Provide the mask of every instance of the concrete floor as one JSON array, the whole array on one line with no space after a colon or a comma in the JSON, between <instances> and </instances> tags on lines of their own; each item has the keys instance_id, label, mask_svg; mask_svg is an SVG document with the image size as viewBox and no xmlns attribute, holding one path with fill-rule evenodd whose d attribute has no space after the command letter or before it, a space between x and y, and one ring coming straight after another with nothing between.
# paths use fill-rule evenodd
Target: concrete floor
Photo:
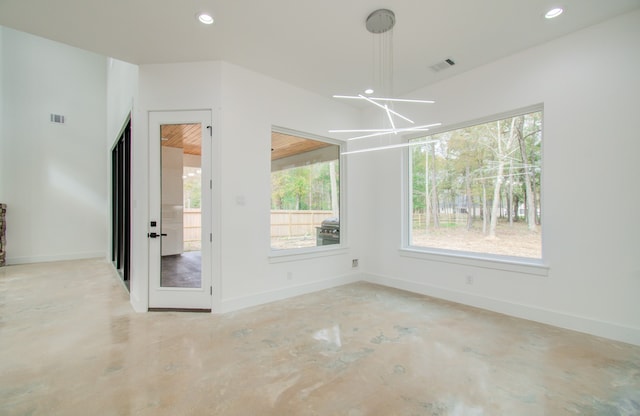
<instances>
[{"instance_id":1,"label":"concrete floor","mask_svg":"<svg viewBox=\"0 0 640 416\"><path fill-rule=\"evenodd\" d=\"M364 283L357 283L220 316L200 313L133 313L127 295L110 265L98 259L0 268L0 415L454 415L640 415L640 347L538 324L418 295Z\"/></svg>"}]
</instances>

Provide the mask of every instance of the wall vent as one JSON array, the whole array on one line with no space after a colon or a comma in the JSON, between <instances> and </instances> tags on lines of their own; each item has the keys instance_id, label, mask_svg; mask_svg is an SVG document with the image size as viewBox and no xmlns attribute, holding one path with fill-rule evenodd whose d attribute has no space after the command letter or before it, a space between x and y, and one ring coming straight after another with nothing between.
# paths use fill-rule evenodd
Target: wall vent
<instances>
[{"instance_id":1,"label":"wall vent","mask_svg":"<svg viewBox=\"0 0 640 416\"><path fill-rule=\"evenodd\" d=\"M65 116L63 115L55 114L51 113L50 116L50 120L52 123L63 124L65 123Z\"/></svg>"},{"instance_id":2,"label":"wall vent","mask_svg":"<svg viewBox=\"0 0 640 416\"><path fill-rule=\"evenodd\" d=\"M451 58L450 58L448 58L429 67L433 72L439 72L443 70L447 69L456 64L455 63Z\"/></svg>"}]
</instances>

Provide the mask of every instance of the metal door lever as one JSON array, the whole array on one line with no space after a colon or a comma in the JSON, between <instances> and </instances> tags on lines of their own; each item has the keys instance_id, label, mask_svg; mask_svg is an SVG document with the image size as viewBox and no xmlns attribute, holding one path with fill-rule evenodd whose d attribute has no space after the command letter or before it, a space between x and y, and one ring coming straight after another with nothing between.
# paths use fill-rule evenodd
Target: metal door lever
<instances>
[{"instance_id":1,"label":"metal door lever","mask_svg":"<svg viewBox=\"0 0 640 416\"><path fill-rule=\"evenodd\" d=\"M147 234L148 238L156 238L162 236L167 236L167 234L165 233L161 233L159 234L155 232L152 232Z\"/></svg>"}]
</instances>

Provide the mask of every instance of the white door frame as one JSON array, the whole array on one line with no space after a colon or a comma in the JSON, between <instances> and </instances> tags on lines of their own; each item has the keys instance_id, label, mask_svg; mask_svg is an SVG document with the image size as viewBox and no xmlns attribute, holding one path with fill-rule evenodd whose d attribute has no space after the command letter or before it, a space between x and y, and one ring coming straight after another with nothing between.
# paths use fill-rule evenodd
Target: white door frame
<instances>
[{"instance_id":1,"label":"white door frame","mask_svg":"<svg viewBox=\"0 0 640 416\"><path fill-rule=\"evenodd\" d=\"M212 110L185 110L181 111L149 111L149 213L147 225L148 233L161 234L161 147L160 126L167 124L187 124L200 123L202 134L202 188L201 193L202 225L202 259L201 288L183 288L161 287L160 281L161 269L160 263L161 259L160 247L162 237L154 238L148 238L149 260L148 290L149 308L204 309L212 309L212 265L213 261L212 238L212 217L213 201L211 188L212 180ZM151 221L156 221L156 227L151 226Z\"/></svg>"}]
</instances>

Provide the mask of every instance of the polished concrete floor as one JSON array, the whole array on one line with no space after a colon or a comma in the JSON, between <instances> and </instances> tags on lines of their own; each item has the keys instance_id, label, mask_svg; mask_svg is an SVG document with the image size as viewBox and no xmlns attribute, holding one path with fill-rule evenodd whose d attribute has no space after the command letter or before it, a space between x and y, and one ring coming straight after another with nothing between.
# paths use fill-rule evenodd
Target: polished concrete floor
<instances>
[{"instance_id":1,"label":"polished concrete floor","mask_svg":"<svg viewBox=\"0 0 640 416\"><path fill-rule=\"evenodd\" d=\"M0 415L490 415L640 415L640 347L568 331L366 283L357 283L220 316L201 313L133 313L126 293L110 265L98 259L0 268Z\"/></svg>"}]
</instances>

